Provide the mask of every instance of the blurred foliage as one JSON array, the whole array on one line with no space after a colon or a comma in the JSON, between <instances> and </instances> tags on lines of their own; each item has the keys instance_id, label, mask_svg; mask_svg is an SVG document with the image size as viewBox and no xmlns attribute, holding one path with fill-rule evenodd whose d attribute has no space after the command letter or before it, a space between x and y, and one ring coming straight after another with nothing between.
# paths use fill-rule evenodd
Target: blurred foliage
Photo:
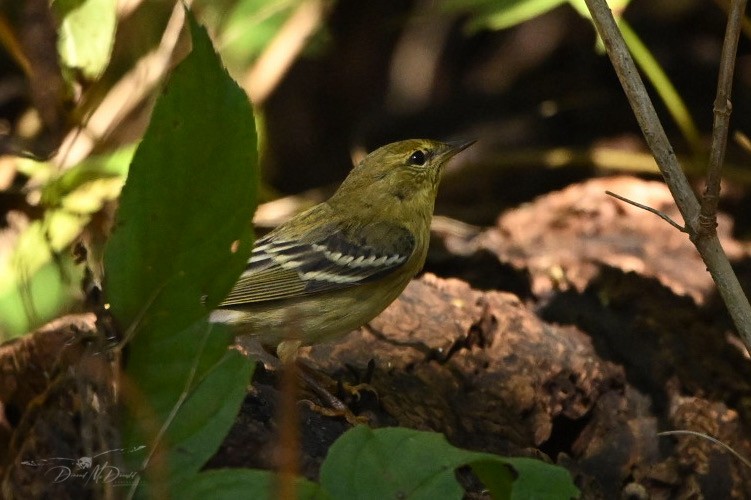
<instances>
[{"instance_id":1,"label":"blurred foliage","mask_svg":"<svg viewBox=\"0 0 751 500\"><path fill-rule=\"evenodd\" d=\"M221 34L217 44L218 48L228 66L234 68L246 68L253 63L299 6L306 0L279 0L275 1L253 0L241 0L236 3L217 27Z\"/></svg>"},{"instance_id":2,"label":"blurred foliage","mask_svg":"<svg viewBox=\"0 0 751 500\"><path fill-rule=\"evenodd\" d=\"M262 0L239 0L234 7L226 16L218 27L222 33L218 46L228 64L239 66L246 66L257 58L298 6L305 0L279 0L270 2Z\"/></svg>"},{"instance_id":3,"label":"blurred foliage","mask_svg":"<svg viewBox=\"0 0 751 500\"><path fill-rule=\"evenodd\" d=\"M67 69L80 71L86 79L93 80L97 78L103 73L109 62L114 39L116 23L116 0L55 0L50 4L59 21L58 38L58 52L60 60Z\"/></svg>"},{"instance_id":4,"label":"blurred foliage","mask_svg":"<svg viewBox=\"0 0 751 500\"><path fill-rule=\"evenodd\" d=\"M0 317L1 340L19 335L57 316L71 305L80 295L81 272L67 252L56 253L52 251L46 228L51 226L43 221L34 221L19 236L13 251L5 255L0 263L0 309L3 313ZM52 219L60 226L62 231L79 225L69 220L60 222L56 217Z\"/></svg>"},{"instance_id":5,"label":"blurred foliage","mask_svg":"<svg viewBox=\"0 0 751 500\"><path fill-rule=\"evenodd\" d=\"M545 13L554 8L567 3L571 5L583 16L590 17L584 0L507 0L503 1L495 0L443 0L441 5L445 10L450 12L459 10L471 12L472 16L466 27L471 31L477 31L483 29L500 30L522 23ZM616 13L620 13L629 5L630 0L612 0L608 4Z\"/></svg>"},{"instance_id":6,"label":"blurred foliage","mask_svg":"<svg viewBox=\"0 0 751 500\"><path fill-rule=\"evenodd\" d=\"M80 300L82 273L81 266L74 265L70 249L94 214L101 210L105 202L116 199L119 195L135 147L130 146L105 155L91 157L59 174L51 163L20 158L17 168L36 183L41 206L44 210L42 219L32 222L20 232L15 247L0 262L0 309L4 311L0 317L0 339L19 335L59 315L61 310L71 307L76 300Z\"/></svg>"}]
</instances>

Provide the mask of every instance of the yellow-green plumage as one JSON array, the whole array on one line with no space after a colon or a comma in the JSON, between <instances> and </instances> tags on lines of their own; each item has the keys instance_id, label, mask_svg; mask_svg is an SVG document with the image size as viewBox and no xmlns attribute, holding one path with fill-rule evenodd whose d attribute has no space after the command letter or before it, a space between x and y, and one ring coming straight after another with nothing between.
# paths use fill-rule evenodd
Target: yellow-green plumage
<instances>
[{"instance_id":1,"label":"yellow-green plumage","mask_svg":"<svg viewBox=\"0 0 751 500\"><path fill-rule=\"evenodd\" d=\"M394 301L423 265L428 249L430 224L442 166L449 159L473 143L450 144L428 140L408 140L387 145L373 152L357 165L330 199L298 215L257 241L246 270L226 299L212 314L212 321L231 324L239 335L251 335L267 346L276 346L281 359L293 357L298 347L327 341L347 333L368 322Z\"/></svg>"}]
</instances>

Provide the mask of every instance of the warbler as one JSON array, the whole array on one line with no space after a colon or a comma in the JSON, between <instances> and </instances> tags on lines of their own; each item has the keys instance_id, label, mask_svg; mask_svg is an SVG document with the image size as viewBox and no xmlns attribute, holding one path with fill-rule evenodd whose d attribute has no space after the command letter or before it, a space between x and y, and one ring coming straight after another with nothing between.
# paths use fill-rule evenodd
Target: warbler
<instances>
[{"instance_id":1,"label":"warbler","mask_svg":"<svg viewBox=\"0 0 751 500\"><path fill-rule=\"evenodd\" d=\"M430 225L443 164L476 141L447 143L423 139L412 139L389 144L370 153L349 174L335 193L328 200L301 213L257 241L244 271L230 293L211 315L211 321L230 324L238 336L250 335L268 347L276 347L277 355L283 363L293 361L299 347L333 340L369 322L398 297L425 262L430 236Z\"/></svg>"}]
</instances>

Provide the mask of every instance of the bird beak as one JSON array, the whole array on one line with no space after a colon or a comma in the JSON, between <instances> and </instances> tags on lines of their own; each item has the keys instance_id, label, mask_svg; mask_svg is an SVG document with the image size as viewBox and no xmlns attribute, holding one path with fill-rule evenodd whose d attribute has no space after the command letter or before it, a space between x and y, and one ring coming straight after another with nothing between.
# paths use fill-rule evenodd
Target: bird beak
<instances>
[{"instance_id":1,"label":"bird beak","mask_svg":"<svg viewBox=\"0 0 751 500\"><path fill-rule=\"evenodd\" d=\"M465 140L451 141L446 143L449 147L443 154L447 160L474 144L478 139L473 139L471 140Z\"/></svg>"}]
</instances>

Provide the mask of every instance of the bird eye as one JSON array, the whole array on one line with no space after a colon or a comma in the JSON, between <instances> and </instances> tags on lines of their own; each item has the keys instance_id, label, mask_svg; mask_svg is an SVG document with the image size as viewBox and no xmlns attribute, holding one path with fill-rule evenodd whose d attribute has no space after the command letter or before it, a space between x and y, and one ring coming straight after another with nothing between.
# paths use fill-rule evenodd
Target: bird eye
<instances>
[{"instance_id":1,"label":"bird eye","mask_svg":"<svg viewBox=\"0 0 751 500\"><path fill-rule=\"evenodd\" d=\"M419 150L416 150L410 155L409 159L409 163L413 165L422 165L425 163L426 159L426 155L423 151Z\"/></svg>"}]
</instances>

